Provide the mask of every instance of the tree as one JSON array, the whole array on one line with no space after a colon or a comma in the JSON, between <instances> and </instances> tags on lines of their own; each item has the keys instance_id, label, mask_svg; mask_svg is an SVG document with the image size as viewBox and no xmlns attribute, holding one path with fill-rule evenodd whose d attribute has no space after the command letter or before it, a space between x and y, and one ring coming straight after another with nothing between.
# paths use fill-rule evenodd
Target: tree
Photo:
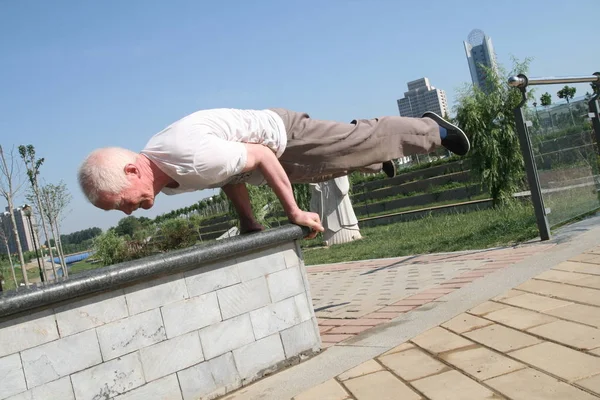
<instances>
[{"instance_id":1,"label":"tree","mask_svg":"<svg viewBox=\"0 0 600 400\"><path fill-rule=\"evenodd\" d=\"M115 229L115 233L120 236L128 236L129 238L133 238L136 231L141 228L142 224L135 216L128 216L120 219Z\"/></svg>"},{"instance_id":2,"label":"tree","mask_svg":"<svg viewBox=\"0 0 600 400\"><path fill-rule=\"evenodd\" d=\"M542 94L540 98L541 105L545 107L548 113L551 124L551 127L554 128L552 117L552 116L548 108L552 103L552 99L550 94L547 92L543 94Z\"/></svg>"},{"instance_id":3,"label":"tree","mask_svg":"<svg viewBox=\"0 0 600 400\"><path fill-rule=\"evenodd\" d=\"M24 259L22 247L14 213L14 206L13 199L20 190L23 184L18 178L19 174L18 166L15 162L15 158L12 150L9 152L8 159L0 144L0 195L6 199L8 206L13 235L14 235L21 267L23 274L24 285L28 288L29 284L26 268L26 264Z\"/></svg>"},{"instance_id":4,"label":"tree","mask_svg":"<svg viewBox=\"0 0 600 400\"><path fill-rule=\"evenodd\" d=\"M575 123L573 115L571 109L570 101L574 96L576 92L576 88L565 85L562 89L557 92L557 96L562 99L566 99L573 124L574 125L576 124Z\"/></svg>"},{"instance_id":5,"label":"tree","mask_svg":"<svg viewBox=\"0 0 600 400\"><path fill-rule=\"evenodd\" d=\"M68 270L66 265L60 232L60 222L62 221L64 213L70 202L72 197L69 192L65 183L61 180L58 185L48 184L41 188L41 193L42 201L44 208L45 216L48 221L51 228L56 248L63 267L63 272L65 277L68 277Z\"/></svg>"},{"instance_id":6,"label":"tree","mask_svg":"<svg viewBox=\"0 0 600 400\"><path fill-rule=\"evenodd\" d=\"M8 239L9 235L8 231L5 229L6 227L4 223L0 223L0 238L6 250L6 254L7 254L10 265L12 276L15 284L15 288L18 288L18 282L16 276L14 265L10 251Z\"/></svg>"},{"instance_id":7,"label":"tree","mask_svg":"<svg viewBox=\"0 0 600 400\"><path fill-rule=\"evenodd\" d=\"M456 119L459 125L471 136L472 148L469 156L472 161L472 170L479 178L483 186L489 190L494 206L498 206L509 202L522 181L524 168L524 164L515 125L514 110L521 101L521 93L511 88L506 84L508 77L520 73L526 73L530 60L526 59L523 63L513 59L513 69L508 75L502 66L498 66L498 71L482 66L486 71L486 85L483 89L473 85L460 92L458 104L456 108Z\"/></svg>"},{"instance_id":8,"label":"tree","mask_svg":"<svg viewBox=\"0 0 600 400\"><path fill-rule=\"evenodd\" d=\"M38 211L41 215L43 209L40 191L38 181L39 169L44 162L44 158L36 159L35 149L33 145L20 145L18 149L21 157L27 169L27 173L35 199ZM52 246L48 246L49 254L53 273L55 281L58 278L52 250ZM48 234L48 230L45 219L41 217L41 220L45 238L49 243L50 237Z\"/></svg>"}]
</instances>

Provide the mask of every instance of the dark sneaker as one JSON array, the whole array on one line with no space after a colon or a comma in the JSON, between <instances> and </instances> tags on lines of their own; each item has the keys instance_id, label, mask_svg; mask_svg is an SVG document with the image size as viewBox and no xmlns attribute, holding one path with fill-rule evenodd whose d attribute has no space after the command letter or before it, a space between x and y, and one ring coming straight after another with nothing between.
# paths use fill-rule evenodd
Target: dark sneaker
<instances>
[{"instance_id":1,"label":"dark sneaker","mask_svg":"<svg viewBox=\"0 0 600 400\"><path fill-rule=\"evenodd\" d=\"M447 149L453 153L462 156L466 155L470 149L470 143L467 136L461 129L445 120L434 112L425 112L422 117L426 117L432 119L440 126L447 130L447 136L442 140L441 144Z\"/></svg>"},{"instance_id":2,"label":"dark sneaker","mask_svg":"<svg viewBox=\"0 0 600 400\"><path fill-rule=\"evenodd\" d=\"M394 161L390 160L390 161L383 162L382 169L382 171L388 176L386 177L392 178L396 176L397 168L396 170L396 165Z\"/></svg>"}]
</instances>

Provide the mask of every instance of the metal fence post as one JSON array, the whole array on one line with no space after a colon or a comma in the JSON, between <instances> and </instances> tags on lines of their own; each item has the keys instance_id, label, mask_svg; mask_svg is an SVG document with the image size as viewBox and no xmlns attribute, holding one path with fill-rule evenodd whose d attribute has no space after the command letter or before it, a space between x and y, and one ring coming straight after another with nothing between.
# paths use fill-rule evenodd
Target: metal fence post
<instances>
[{"instance_id":1,"label":"metal fence post","mask_svg":"<svg viewBox=\"0 0 600 400\"><path fill-rule=\"evenodd\" d=\"M595 93L590 99L588 105L593 128L594 129L597 145L597 151L600 152L600 108L599 104L600 90L600 83L593 83L595 89ZM600 79L600 72L596 72L594 75Z\"/></svg>"},{"instance_id":2,"label":"metal fence post","mask_svg":"<svg viewBox=\"0 0 600 400\"><path fill-rule=\"evenodd\" d=\"M541 240L544 241L550 239L550 228L544 205L532 148L528 130L525 121L524 113L522 108L526 101L526 90L527 86L526 84L519 88L522 96L522 100L514 110L516 126L522 152L532 200L534 207L537 224ZM519 75L520 78L527 80L527 76Z\"/></svg>"}]
</instances>

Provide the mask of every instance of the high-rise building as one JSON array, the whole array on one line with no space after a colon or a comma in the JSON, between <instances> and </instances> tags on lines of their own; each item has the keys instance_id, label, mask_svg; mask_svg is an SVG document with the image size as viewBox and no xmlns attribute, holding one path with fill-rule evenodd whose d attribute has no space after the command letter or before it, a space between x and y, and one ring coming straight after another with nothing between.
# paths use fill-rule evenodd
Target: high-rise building
<instances>
[{"instance_id":1,"label":"high-rise building","mask_svg":"<svg viewBox=\"0 0 600 400\"><path fill-rule=\"evenodd\" d=\"M485 88L486 73L482 66L482 65L492 69L497 70L497 63L491 38L482 31L478 29L475 29L469 33L467 41L463 41L470 71L473 84L481 88Z\"/></svg>"},{"instance_id":2,"label":"high-rise building","mask_svg":"<svg viewBox=\"0 0 600 400\"><path fill-rule=\"evenodd\" d=\"M404 93L404 98L397 100L400 116L409 117L421 117L424 112L429 111L434 112L443 117L448 113L448 106L445 91L434 87L430 83L428 78L424 77L407 83L408 91Z\"/></svg>"},{"instance_id":3,"label":"high-rise building","mask_svg":"<svg viewBox=\"0 0 600 400\"><path fill-rule=\"evenodd\" d=\"M17 243L13 231L8 207L6 207L6 212L0 212L0 235L5 235L8 240L8 249L6 247L4 239L0 236L0 254L6 254L9 250L11 254L17 253ZM15 219L20 242L23 251L34 251L33 241L31 231L26 216L21 208L16 208L14 212Z\"/></svg>"}]
</instances>

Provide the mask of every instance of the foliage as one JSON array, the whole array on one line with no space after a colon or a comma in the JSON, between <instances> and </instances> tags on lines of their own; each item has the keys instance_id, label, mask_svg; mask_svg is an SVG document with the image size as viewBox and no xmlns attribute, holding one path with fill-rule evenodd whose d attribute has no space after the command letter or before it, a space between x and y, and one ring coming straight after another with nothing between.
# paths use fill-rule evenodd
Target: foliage
<instances>
[{"instance_id":1,"label":"foliage","mask_svg":"<svg viewBox=\"0 0 600 400\"><path fill-rule=\"evenodd\" d=\"M567 103L570 103L570 101L574 96L576 92L576 88L565 85L564 87L557 92L557 96L562 99L566 99Z\"/></svg>"},{"instance_id":2,"label":"foliage","mask_svg":"<svg viewBox=\"0 0 600 400\"><path fill-rule=\"evenodd\" d=\"M508 87L506 83L508 77L520 73L526 73L530 62L527 58L523 63L515 60L512 71L507 75L502 65L498 67L498 72L493 69L482 66L486 71L486 85L483 89L473 85L459 94L459 103L456 109L456 121L470 137L472 148L469 156L472 162L472 170L481 182L483 186L489 190L494 206L506 203L512 198L512 194L517 190L523 177L524 164L516 130L515 119L513 110L521 103L521 93Z\"/></svg>"},{"instance_id":3,"label":"foliage","mask_svg":"<svg viewBox=\"0 0 600 400\"><path fill-rule=\"evenodd\" d=\"M540 98L541 105L545 107L547 107L551 105L552 103L552 99L551 95L547 92L543 94L542 94Z\"/></svg>"},{"instance_id":4,"label":"foliage","mask_svg":"<svg viewBox=\"0 0 600 400\"><path fill-rule=\"evenodd\" d=\"M161 238L157 242L157 247L161 250L165 251L190 247L196 243L198 236L194 226L185 219L181 218L177 218L173 219L170 219L162 223L160 227L160 234Z\"/></svg>"},{"instance_id":5,"label":"foliage","mask_svg":"<svg viewBox=\"0 0 600 400\"><path fill-rule=\"evenodd\" d=\"M110 230L94 238L93 242L94 252L94 258L100 261L105 266L125 261L127 257L127 246L124 238L117 235L113 230Z\"/></svg>"}]
</instances>

